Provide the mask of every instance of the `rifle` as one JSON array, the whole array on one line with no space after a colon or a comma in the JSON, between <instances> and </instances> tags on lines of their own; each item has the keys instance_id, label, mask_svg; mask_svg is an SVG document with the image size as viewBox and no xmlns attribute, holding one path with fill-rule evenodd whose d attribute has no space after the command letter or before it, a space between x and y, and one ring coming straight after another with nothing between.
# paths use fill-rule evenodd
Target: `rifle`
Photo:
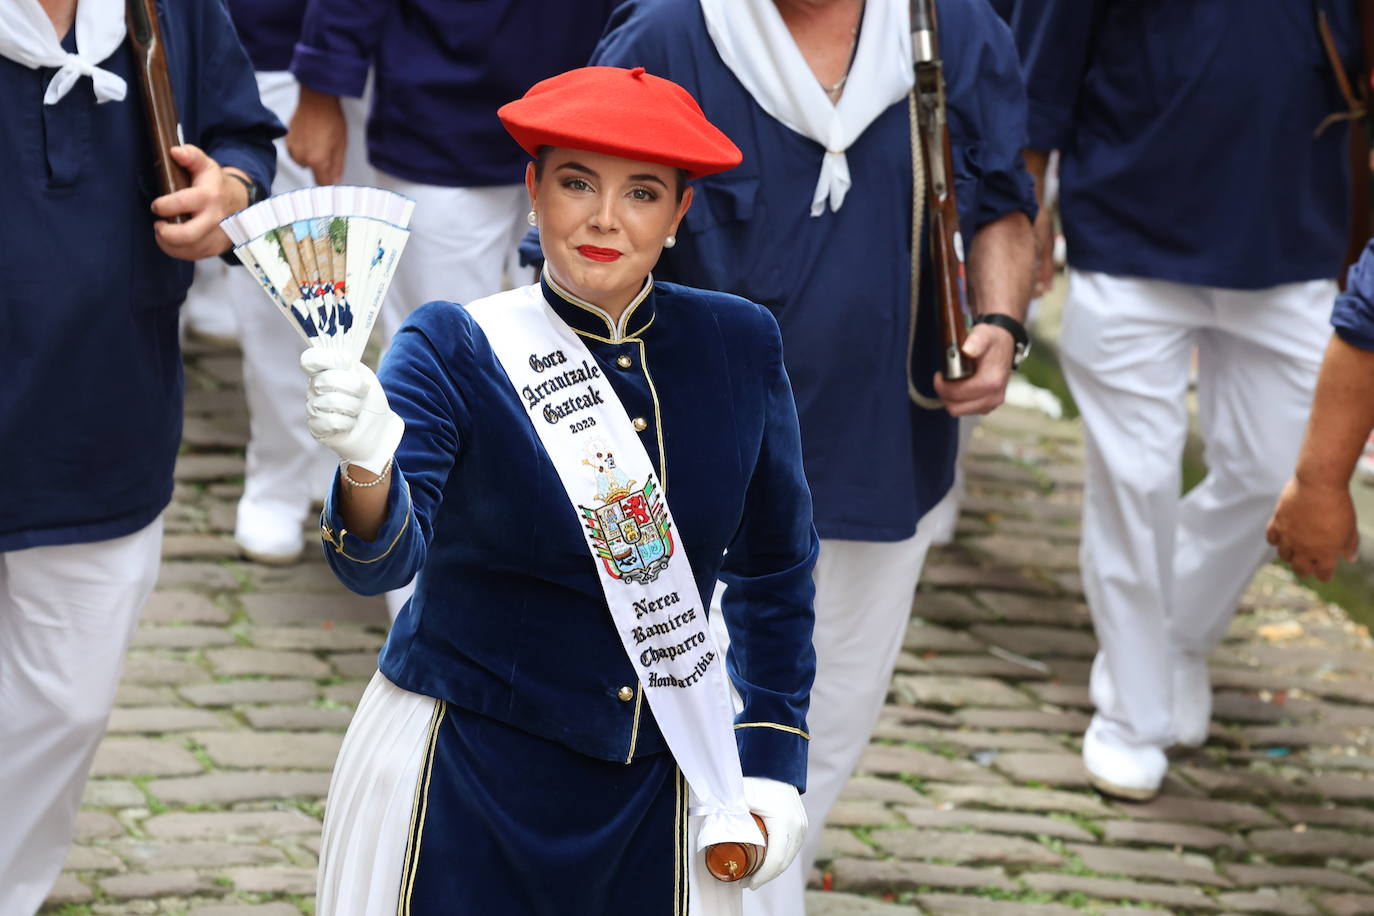
<instances>
[{"instance_id":1,"label":"rifle","mask_svg":"<svg viewBox=\"0 0 1374 916\"><path fill-rule=\"evenodd\" d=\"M179 120L156 8L155 0L128 0L126 12L129 40L134 54L136 71L162 193L167 194L189 187L191 183L188 173L170 156L170 148L184 142L183 131ZM185 214L169 218L172 223L186 222Z\"/></svg>"},{"instance_id":2,"label":"rifle","mask_svg":"<svg viewBox=\"0 0 1374 916\"><path fill-rule=\"evenodd\" d=\"M942 375L951 381L967 378L976 372L976 362L961 351L967 334L964 252L953 180L953 158L946 111L945 81L939 48L938 25L934 0L910 0L910 11L919 133L924 166L931 255L943 354Z\"/></svg>"}]
</instances>

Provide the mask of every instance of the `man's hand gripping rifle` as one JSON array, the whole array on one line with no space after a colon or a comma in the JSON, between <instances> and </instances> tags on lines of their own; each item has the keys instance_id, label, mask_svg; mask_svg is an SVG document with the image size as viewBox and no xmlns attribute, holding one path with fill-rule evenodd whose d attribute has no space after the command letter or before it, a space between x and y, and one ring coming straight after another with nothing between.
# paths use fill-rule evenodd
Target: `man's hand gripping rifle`
<instances>
[{"instance_id":1,"label":"man's hand gripping rifle","mask_svg":"<svg viewBox=\"0 0 1374 916\"><path fill-rule=\"evenodd\" d=\"M942 343L942 373L946 380L953 381L972 376L976 370L976 363L962 351L967 329L965 294L964 246L959 227L959 218L953 181L953 157L947 120L944 71L940 55L935 0L911 0L910 6L919 138L923 155L931 255Z\"/></svg>"}]
</instances>

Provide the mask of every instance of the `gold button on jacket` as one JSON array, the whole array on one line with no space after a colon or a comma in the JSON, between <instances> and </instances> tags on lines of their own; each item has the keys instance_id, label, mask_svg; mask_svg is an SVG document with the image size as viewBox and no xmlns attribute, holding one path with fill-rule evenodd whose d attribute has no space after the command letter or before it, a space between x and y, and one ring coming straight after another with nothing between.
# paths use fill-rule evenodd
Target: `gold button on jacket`
<instances>
[{"instance_id":1,"label":"gold button on jacket","mask_svg":"<svg viewBox=\"0 0 1374 916\"><path fill-rule=\"evenodd\" d=\"M632 425L636 432L643 432L648 425L645 419L641 417L633 418Z\"/></svg>"},{"instance_id":2,"label":"gold button on jacket","mask_svg":"<svg viewBox=\"0 0 1374 916\"><path fill-rule=\"evenodd\" d=\"M630 686L622 686L617 692L617 697L622 701L627 702L634 698L635 692Z\"/></svg>"},{"instance_id":3,"label":"gold button on jacket","mask_svg":"<svg viewBox=\"0 0 1374 916\"><path fill-rule=\"evenodd\" d=\"M615 360L618 366L623 369L628 369L632 367L633 361L629 355L621 355Z\"/></svg>"}]
</instances>

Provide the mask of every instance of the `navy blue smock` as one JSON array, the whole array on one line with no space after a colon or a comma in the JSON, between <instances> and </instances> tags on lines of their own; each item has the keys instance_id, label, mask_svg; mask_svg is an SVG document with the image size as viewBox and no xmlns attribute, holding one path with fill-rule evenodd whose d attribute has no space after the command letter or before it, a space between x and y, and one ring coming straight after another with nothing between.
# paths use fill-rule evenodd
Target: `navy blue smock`
<instances>
[{"instance_id":1,"label":"navy blue smock","mask_svg":"<svg viewBox=\"0 0 1374 916\"><path fill-rule=\"evenodd\" d=\"M1371 240L1349 272L1345 291L1338 296L1334 304L1331 321L1336 333L1347 343L1365 350L1374 351L1374 240Z\"/></svg>"},{"instance_id":2,"label":"navy blue smock","mask_svg":"<svg viewBox=\"0 0 1374 916\"><path fill-rule=\"evenodd\" d=\"M1041 0L1017 5L1014 22L1028 77L1030 147L1061 150L1061 205L1070 265L1078 269L1224 288L1249 289L1337 276L1345 249L1350 203L1346 123L1337 123L1313 138L1324 117L1347 108L1317 34L1315 6L1326 8L1348 65L1356 59L1355 3L1347 0Z\"/></svg>"},{"instance_id":3,"label":"navy blue smock","mask_svg":"<svg viewBox=\"0 0 1374 916\"><path fill-rule=\"evenodd\" d=\"M1010 22L1016 5L1016 0L989 0L990 4L998 14L1001 17L1006 21Z\"/></svg>"},{"instance_id":4,"label":"navy blue smock","mask_svg":"<svg viewBox=\"0 0 1374 916\"><path fill-rule=\"evenodd\" d=\"M6 378L0 389L0 439L10 456L0 517L0 551L111 539L137 531L154 520L171 499L173 463L180 443L183 389L177 310L191 281L193 264L166 256L156 245L150 203L160 193L127 40L101 65L129 81L126 100L97 105L90 80L82 78L56 106L44 106L43 93L55 70L30 69L0 57L0 174L5 178L0 203L0 362ZM272 139L283 132L277 120L260 104L253 72L220 0L184 0L158 5L171 76L187 141L200 146L223 165L241 167L260 187L269 188L276 168ZM66 37L67 50L75 50L74 31Z\"/></svg>"},{"instance_id":5,"label":"navy blue smock","mask_svg":"<svg viewBox=\"0 0 1374 916\"><path fill-rule=\"evenodd\" d=\"M708 116L745 154L741 167L696 182L696 199L658 270L666 278L741 295L772 310L782 330L801 422L805 466L814 497L816 527L825 538L892 541L911 537L920 518L944 496L953 480L958 424L944 411L923 410L909 400L907 385L910 324L912 170L907 102L894 104L846 151L854 183L840 210L811 218L809 209L825 150L767 115L719 58L696 0L630 0L616 11L592 63L636 67L680 83L697 98ZM966 243L985 224L1019 210L1034 218L1034 196L1019 153L1025 144L1025 96L1009 28L984 3L942 2L938 6L949 90L949 113L961 223ZM929 259L923 252L918 341L911 370L920 390L929 395L940 358Z\"/></svg>"},{"instance_id":6,"label":"navy blue smock","mask_svg":"<svg viewBox=\"0 0 1374 916\"><path fill-rule=\"evenodd\" d=\"M583 528L518 396L479 327L460 306L431 302L412 313L394 339L379 374L392 407L406 422L383 528L371 543L343 532L332 494L321 517L327 560L347 587L367 595L403 586L418 572L416 592L394 624L381 655L380 671L400 688L446 701L599 759L625 762L666 749L611 619ZM641 435L667 497L700 594L683 597L703 613L718 578L730 584L723 610L732 640L727 666L744 703L737 734L743 773L806 786L805 713L814 672L812 571L818 548L801 460L796 415L776 324L766 310L732 296L661 283L625 319L631 332L621 340L602 317L542 287L554 311L581 337L628 413L647 422Z\"/></svg>"},{"instance_id":7,"label":"navy blue smock","mask_svg":"<svg viewBox=\"0 0 1374 916\"><path fill-rule=\"evenodd\" d=\"M584 64L617 0L396 0L389 2L346 0L310 0L301 36L290 68L303 85L331 95L361 97L370 66L376 76L367 129L369 160L374 167L401 178L425 184L450 187L506 185L522 182L526 157L497 120L496 110L542 79Z\"/></svg>"},{"instance_id":8,"label":"navy blue smock","mask_svg":"<svg viewBox=\"0 0 1374 916\"><path fill-rule=\"evenodd\" d=\"M241 41L257 71L284 71L289 69L295 45L301 33L307 0L226 0Z\"/></svg>"}]
</instances>

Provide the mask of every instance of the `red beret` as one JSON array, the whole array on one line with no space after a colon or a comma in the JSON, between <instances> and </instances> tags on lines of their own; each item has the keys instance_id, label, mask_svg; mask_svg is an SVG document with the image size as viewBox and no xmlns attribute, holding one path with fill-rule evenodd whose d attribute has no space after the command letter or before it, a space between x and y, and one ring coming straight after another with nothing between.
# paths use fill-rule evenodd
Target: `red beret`
<instances>
[{"instance_id":1,"label":"red beret","mask_svg":"<svg viewBox=\"0 0 1374 916\"><path fill-rule=\"evenodd\" d=\"M676 83L647 73L641 66L633 69L598 66L571 70L535 84L522 98L500 107L498 117L520 146L533 157L544 146L578 149L684 169L692 179L736 167L742 160L742 154L726 135L709 122L692 95Z\"/></svg>"}]
</instances>

